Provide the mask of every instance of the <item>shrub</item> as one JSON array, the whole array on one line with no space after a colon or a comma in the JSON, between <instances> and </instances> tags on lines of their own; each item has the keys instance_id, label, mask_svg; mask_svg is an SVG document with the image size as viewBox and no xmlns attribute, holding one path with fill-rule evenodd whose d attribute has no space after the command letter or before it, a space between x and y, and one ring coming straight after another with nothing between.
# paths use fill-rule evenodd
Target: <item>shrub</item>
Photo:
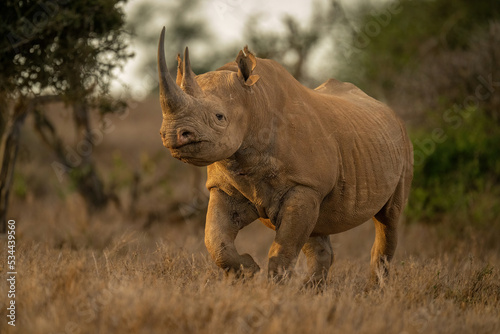
<instances>
[{"instance_id":1,"label":"shrub","mask_svg":"<svg viewBox=\"0 0 500 334\"><path fill-rule=\"evenodd\" d=\"M422 128L411 131L411 135L414 146L415 154L420 158L415 160L414 177L410 202L407 212L410 221L418 220L433 223L440 222L447 213L452 220L463 223L467 222L479 228L499 218L500 208L497 204L500 199L499 177L500 173L500 131L494 122L479 109L469 109L463 114L468 116L462 122L451 125L441 121L442 136L440 142L430 140L430 131Z\"/></svg>"}]
</instances>

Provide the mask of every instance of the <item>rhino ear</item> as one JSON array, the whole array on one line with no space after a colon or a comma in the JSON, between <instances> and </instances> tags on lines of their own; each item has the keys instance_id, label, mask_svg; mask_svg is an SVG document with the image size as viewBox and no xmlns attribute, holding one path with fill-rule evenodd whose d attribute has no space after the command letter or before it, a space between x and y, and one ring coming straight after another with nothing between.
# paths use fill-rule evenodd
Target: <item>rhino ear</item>
<instances>
[{"instance_id":1,"label":"rhino ear","mask_svg":"<svg viewBox=\"0 0 500 334\"><path fill-rule=\"evenodd\" d=\"M251 86L255 84L259 79L259 75L251 74L257 65L257 61L254 55L249 51L247 46L245 46L243 51L241 49L236 59L236 61L238 68L238 78L247 86Z\"/></svg>"},{"instance_id":2,"label":"rhino ear","mask_svg":"<svg viewBox=\"0 0 500 334\"><path fill-rule=\"evenodd\" d=\"M177 72L176 83L178 86L182 86L181 85L183 74L183 63L180 54L178 54L177 57L178 64L177 68Z\"/></svg>"}]
</instances>

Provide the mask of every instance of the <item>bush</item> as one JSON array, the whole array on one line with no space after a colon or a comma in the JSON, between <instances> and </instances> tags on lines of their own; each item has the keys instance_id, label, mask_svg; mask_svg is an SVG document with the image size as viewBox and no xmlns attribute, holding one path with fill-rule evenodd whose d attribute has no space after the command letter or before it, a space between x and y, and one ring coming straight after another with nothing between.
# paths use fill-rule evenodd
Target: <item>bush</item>
<instances>
[{"instance_id":1,"label":"bush","mask_svg":"<svg viewBox=\"0 0 500 334\"><path fill-rule=\"evenodd\" d=\"M493 221L499 220L500 208L497 204L500 199L499 177L500 173L500 131L494 122L479 109L462 110L467 117L462 122L451 125L443 122L433 130L442 134L438 140L433 140L430 131L421 129L411 131L411 135L414 146L415 155L414 178L410 203L407 212L410 221L423 221L433 223L442 221L445 215L458 223L467 223L479 228L486 226Z\"/></svg>"}]
</instances>

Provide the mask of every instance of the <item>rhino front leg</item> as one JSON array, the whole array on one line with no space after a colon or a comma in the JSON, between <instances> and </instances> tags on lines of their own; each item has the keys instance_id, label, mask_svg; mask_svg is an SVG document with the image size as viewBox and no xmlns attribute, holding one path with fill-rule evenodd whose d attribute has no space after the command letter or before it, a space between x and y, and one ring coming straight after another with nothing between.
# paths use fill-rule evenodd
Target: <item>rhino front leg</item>
<instances>
[{"instance_id":1,"label":"rhino front leg","mask_svg":"<svg viewBox=\"0 0 500 334\"><path fill-rule=\"evenodd\" d=\"M329 236L317 236L315 237L310 237L302 249L307 259L308 271L308 276L305 282L306 285L315 286L325 283L327 278L329 269L333 263L334 255Z\"/></svg>"},{"instance_id":2,"label":"rhino front leg","mask_svg":"<svg viewBox=\"0 0 500 334\"><path fill-rule=\"evenodd\" d=\"M275 222L276 230L276 236L269 252L269 263L268 272L269 278L279 281L286 275L291 274L300 251L308 239L316 224L319 213L320 196L317 192L309 188L301 186L297 186L288 192Z\"/></svg>"},{"instance_id":3,"label":"rhino front leg","mask_svg":"<svg viewBox=\"0 0 500 334\"><path fill-rule=\"evenodd\" d=\"M233 271L239 274L246 273L252 275L261 269L249 254L239 255L235 247L234 241L240 229L257 219L257 215L249 204L229 196L219 189L213 188L210 191L210 196L205 229L205 243L208 251L218 266L227 271Z\"/></svg>"}]
</instances>

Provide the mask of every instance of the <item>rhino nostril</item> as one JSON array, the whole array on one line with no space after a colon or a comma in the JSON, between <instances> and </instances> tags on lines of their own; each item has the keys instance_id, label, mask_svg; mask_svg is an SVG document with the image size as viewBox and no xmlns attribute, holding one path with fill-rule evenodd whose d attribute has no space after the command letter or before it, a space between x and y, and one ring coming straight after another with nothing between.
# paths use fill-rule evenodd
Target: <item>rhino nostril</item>
<instances>
[{"instance_id":1,"label":"rhino nostril","mask_svg":"<svg viewBox=\"0 0 500 334\"><path fill-rule=\"evenodd\" d=\"M184 145L194 141L195 137L194 133L188 130L184 129L178 129L177 132L177 141L178 145Z\"/></svg>"}]
</instances>

